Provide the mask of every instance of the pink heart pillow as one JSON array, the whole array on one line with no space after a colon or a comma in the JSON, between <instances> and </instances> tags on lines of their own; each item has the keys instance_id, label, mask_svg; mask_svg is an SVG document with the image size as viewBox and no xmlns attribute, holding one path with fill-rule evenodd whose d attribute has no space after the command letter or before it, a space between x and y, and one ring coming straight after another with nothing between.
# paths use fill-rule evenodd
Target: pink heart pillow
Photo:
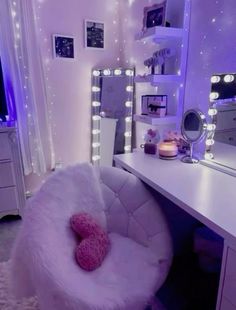
<instances>
[{"instance_id":1,"label":"pink heart pillow","mask_svg":"<svg viewBox=\"0 0 236 310\"><path fill-rule=\"evenodd\" d=\"M99 267L102 263L109 249L110 245L110 241L108 235L97 223L92 216L86 213L80 213L73 215L70 219L70 223L73 230L79 237L81 241L79 245L76 248L75 253L76 259L80 267L87 271L92 271Z\"/></svg>"}]
</instances>

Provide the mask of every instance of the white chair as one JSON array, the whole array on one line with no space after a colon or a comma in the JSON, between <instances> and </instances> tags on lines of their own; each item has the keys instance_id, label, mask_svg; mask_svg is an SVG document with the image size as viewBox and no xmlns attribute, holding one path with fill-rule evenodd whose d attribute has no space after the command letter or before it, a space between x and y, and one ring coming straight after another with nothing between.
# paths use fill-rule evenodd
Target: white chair
<instances>
[{"instance_id":1,"label":"white chair","mask_svg":"<svg viewBox=\"0 0 236 310\"><path fill-rule=\"evenodd\" d=\"M140 180L128 172L112 167L103 167L96 170L101 186L105 207L107 226L111 241L111 248L101 267L91 273L81 270L74 260L73 251L76 244L76 240L67 222L71 214L78 212L76 205L76 195L71 191L71 203L67 205L60 204L57 214L49 210L46 214L48 200L53 201L53 207L57 208L58 198L54 196L52 183L54 176L48 182L48 186L44 187L51 190L47 193L41 189L42 200L39 194L30 204L30 215L26 216L21 233L13 254L13 267L15 285L18 285L18 297L26 297L34 294L38 296L40 309L45 310L129 310L143 310L149 301L165 280L171 264L172 254L171 239L165 219L158 203ZM39 232L35 233L36 227L41 227L40 239L35 238ZM79 186L73 179L70 184L68 180L62 184ZM46 226L48 225L54 229L48 234ZM65 178L62 171L60 179ZM41 216L43 207L45 216Z\"/></svg>"}]
</instances>

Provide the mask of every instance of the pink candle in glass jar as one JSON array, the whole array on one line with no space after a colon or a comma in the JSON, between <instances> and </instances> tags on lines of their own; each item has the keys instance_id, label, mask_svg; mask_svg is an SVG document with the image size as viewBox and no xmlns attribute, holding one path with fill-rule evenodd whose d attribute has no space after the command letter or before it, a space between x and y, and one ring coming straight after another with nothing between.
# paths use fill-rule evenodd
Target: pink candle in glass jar
<instances>
[{"instance_id":1,"label":"pink candle in glass jar","mask_svg":"<svg viewBox=\"0 0 236 310\"><path fill-rule=\"evenodd\" d=\"M178 149L177 144L173 141L169 141L167 142L162 142L158 145L159 157L162 159L175 159L177 157L178 153Z\"/></svg>"}]
</instances>

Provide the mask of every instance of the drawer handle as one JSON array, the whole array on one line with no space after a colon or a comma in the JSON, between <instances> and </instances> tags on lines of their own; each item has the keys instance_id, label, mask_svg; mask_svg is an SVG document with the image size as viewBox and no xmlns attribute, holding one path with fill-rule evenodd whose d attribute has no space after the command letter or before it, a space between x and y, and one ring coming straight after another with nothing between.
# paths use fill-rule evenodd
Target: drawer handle
<instances>
[{"instance_id":1,"label":"drawer handle","mask_svg":"<svg viewBox=\"0 0 236 310\"><path fill-rule=\"evenodd\" d=\"M236 121L236 117L235 118L234 116L233 121Z\"/></svg>"},{"instance_id":2,"label":"drawer handle","mask_svg":"<svg viewBox=\"0 0 236 310\"><path fill-rule=\"evenodd\" d=\"M233 141L235 139L233 137L229 137L229 141Z\"/></svg>"}]
</instances>

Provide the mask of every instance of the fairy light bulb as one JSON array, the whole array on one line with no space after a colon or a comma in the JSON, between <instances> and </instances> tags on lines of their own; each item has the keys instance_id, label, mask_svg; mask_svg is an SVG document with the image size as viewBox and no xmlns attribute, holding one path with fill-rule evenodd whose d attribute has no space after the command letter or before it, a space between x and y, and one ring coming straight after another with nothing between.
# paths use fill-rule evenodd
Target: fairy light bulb
<instances>
[{"instance_id":1,"label":"fairy light bulb","mask_svg":"<svg viewBox=\"0 0 236 310\"><path fill-rule=\"evenodd\" d=\"M214 83L219 83L221 79L221 77L219 76L212 76L211 79L211 83L216 84Z\"/></svg>"},{"instance_id":2,"label":"fairy light bulb","mask_svg":"<svg viewBox=\"0 0 236 310\"><path fill-rule=\"evenodd\" d=\"M92 158L93 161L96 162L94 161L98 161L102 158L98 155L94 155Z\"/></svg>"},{"instance_id":3,"label":"fairy light bulb","mask_svg":"<svg viewBox=\"0 0 236 310\"><path fill-rule=\"evenodd\" d=\"M131 123L132 121L132 117L126 117L125 120L126 123Z\"/></svg>"},{"instance_id":4,"label":"fairy light bulb","mask_svg":"<svg viewBox=\"0 0 236 310\"><path fill-rule=\"evenodd\" d=\"M125 152L130 152L131 150L131 145L126 145L124 148Z\"/></svg>"},{"instance_id":5,"label":"fairy light bulb","mask_svg":"<svg viewBox=\"0 0 236 310\"><path fill-rule=\"evenodd\" d=\"M100 143L96 142L94 143L92 143L92 147L95 148L99 148L100 147Z\"/></svg>"}]
</instances>

